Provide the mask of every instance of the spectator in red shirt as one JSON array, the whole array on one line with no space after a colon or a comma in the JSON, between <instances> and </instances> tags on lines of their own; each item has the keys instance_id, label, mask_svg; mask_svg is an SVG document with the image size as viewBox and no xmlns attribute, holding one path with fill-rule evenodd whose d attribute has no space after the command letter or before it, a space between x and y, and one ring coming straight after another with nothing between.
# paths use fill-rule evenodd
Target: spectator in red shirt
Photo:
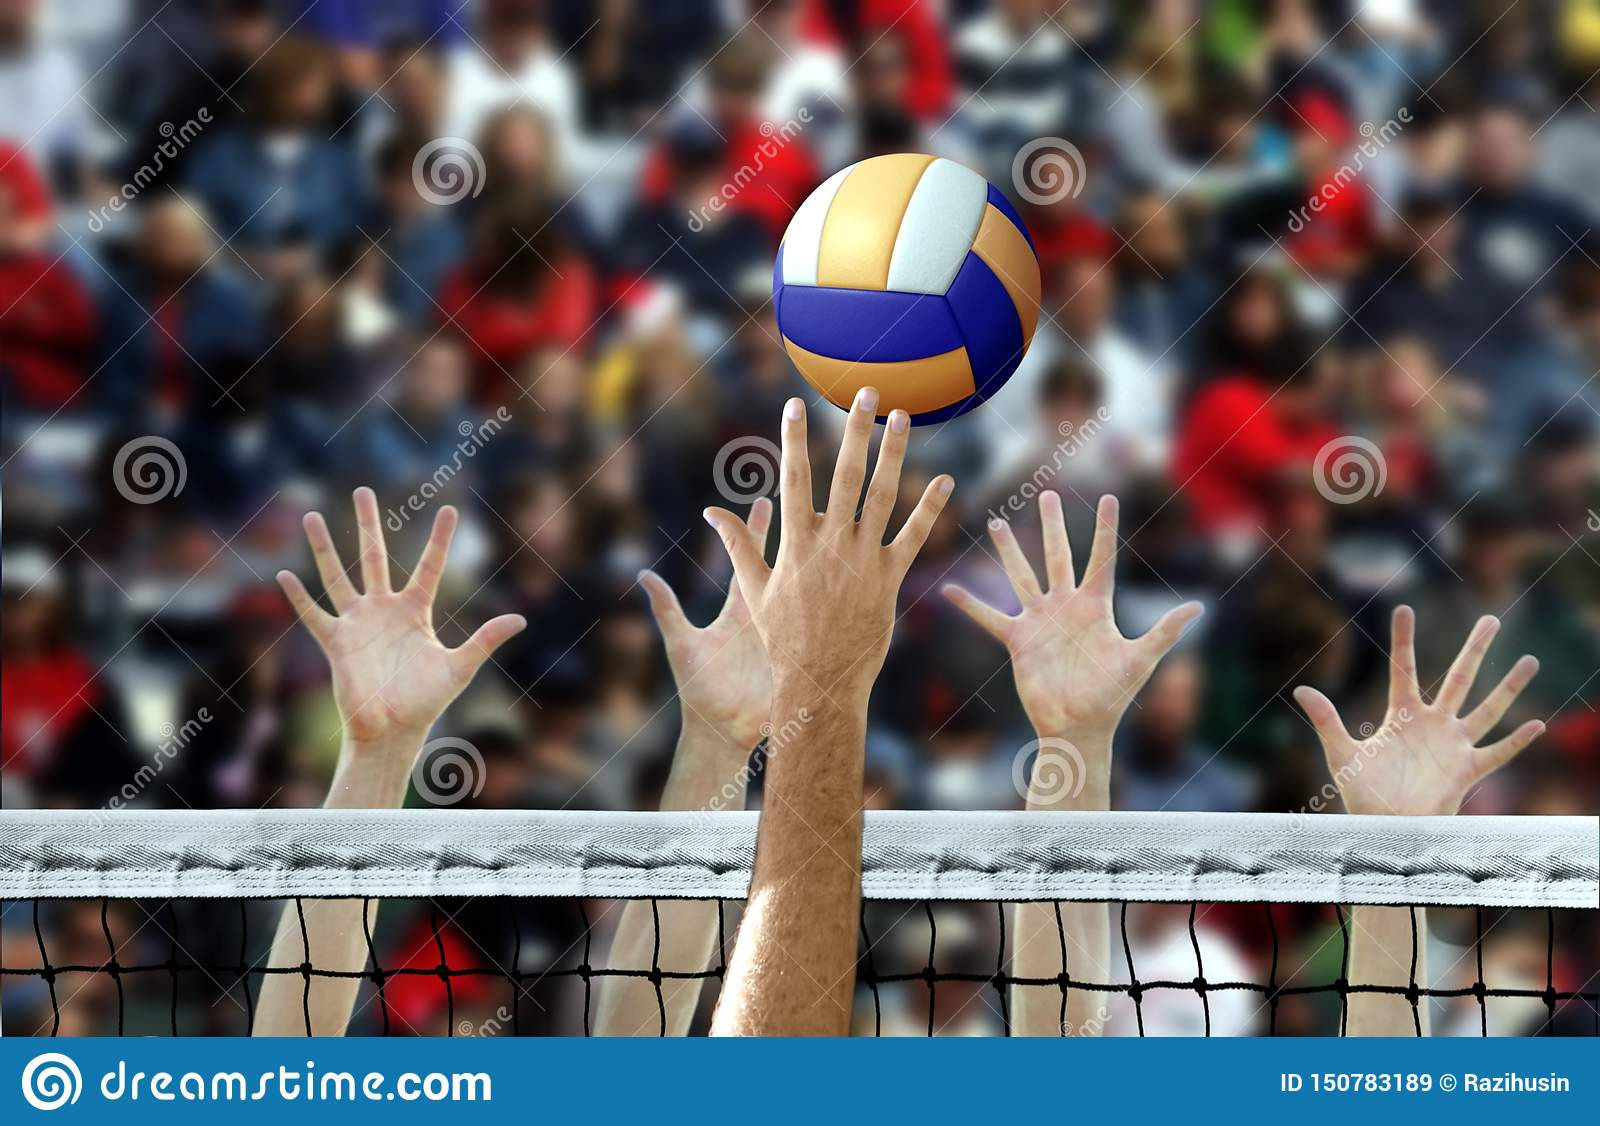
<instances>
[{"instance_id":1,"label":"spectator in red shirt","mask_svg":"<svg viewBox=\"0 0 1600 1126\"><path fill-rule=\"evenodd\" d=\"M536 201L515 201L496 208L479 221L475 248L469 260L445 281L440 303L444 317L456 326L469 343L477 371L476 392L480 401L503 402L515 393L511 373L535 349L552 344L565 348L575 347L586 337L597 315L596 280L588 263L570 248L548 208Z\"/></svg>"},{"instance_id":2,"label":"spectator in red shirt","mask_svg":"<svg viewBox=\"0 0 1600 1126\"><path fill-rule=\"evenodd\" d=\"M1297 472L1309 475L1318 450L1337 433L1325 421L1324 368L1302 340L1282 286L1271 274L1252 272L1231 289L1222 304L1210 354L1226 365L1194 393L1180 422L1172 466L1178 482L1188 496L1193 519L1204 533L1255 540L1263 529L1278 523L1275 508L1281 485Z\"/></svg>"},{"instance_id":3,"label":"spectator in red shirt","mask_svg":"<svg viewBox=\"0 0 1600 1126\"><path fill-rule=\"evenodd\" d=\"M73 402L87 375L88 345L92 336L94 313L87 290L62 258L46 249L53 220L49 190L28 158L13 144L0 142L0 370L8 401L41 411L53 411Z\"/></svg>"},{"instance_id":4,"label":"spectator in red shirt","mask_svg":"<svg viewBox=\"0 0 1600 1126\"><path fill-rule=\"evenodd\" d=\"M768 73L770 47L764 37L752 32L736 37L712 59L707 69L710 87L709 105L702 115L724 142L720 182L727 187L717 206L758 218L768 231L772 247L776 248L794 211L820 180L816 163L803 136L789 126L763 121L757 107ZM641 178L640 200L649 207L667 199L679 185L673 153L667 144L657 144L647 159Z\"/></svg>"}]
</instances>

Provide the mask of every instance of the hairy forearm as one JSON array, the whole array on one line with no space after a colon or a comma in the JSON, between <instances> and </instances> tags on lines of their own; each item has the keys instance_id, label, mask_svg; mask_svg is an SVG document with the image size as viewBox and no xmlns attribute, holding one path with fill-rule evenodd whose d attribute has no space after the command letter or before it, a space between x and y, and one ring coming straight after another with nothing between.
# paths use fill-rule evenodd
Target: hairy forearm
<instances>
[{"instance_id":1,"label":"hairy forearm","mask_svg":"<svg viewBox=\"0 0 1600 1126\"><path fill-rule=\"evenodd\" d=\"M1419 988L1426 987L1426 913L1425 908L1358 906L1351 910L1348 982L1353 986L1366 985L1407 988L1414 982ZM1353 1036L1415 1036L1429 1034L1429 1021L1427 1005L1421 1001L1415 1008L1405 995L1390 993L1349 993L1348 1001L1347 1034Z\"/></svg>"},{"instance_id":2,"label":"hairy forearm","mask_svg":"<svg viewBox=\"0 0 1600 1126\"><path fill-rule=\"evenodd\" d=\"M613 969L700 972L710 963L718 937L718 905L709 902L684 900L634 901L625 907L612 944L610 963ZM750 749L695 718L688 708L661 804L662 811L711 811L744 808ZM703 979L667 978L614 977L606 979L599 990L596 1034L618 1036L687 1034L702 992Z\"/></svg>"},{"instance_id":3,"label":"hairy forearm","mask_svg":"<svg viewBox=\"0 0 1600 1126\"><path fill-rule=\"evenodd\" d=\"M803 726L770 761L748 905L712 1026L715 1035L843 1035L849 1031L858 945L866 693L835 693L837 704L806 683L779 686L774 697L773 728L789 730L793 716L803 717Z\"/></svg>"},{"instance_id":4,"label":"hairy forearm","mask_svg":"<svg viewBox=\"0 0 1600 1126\"><path fill-rule=\"evenodd\" d=\"M354 972L364 969L367 958L366 934L376 926L377 905L374 901L364 927L362 916L363 900L311 899L285 905L267 965L287 968L309 963L329 971ZM263 977L253 1035L305 1035L309 1012L310 1030L315 1035L342 1035L346 1030L361 978L306 978L293 974L269 974ZM375 744L356 744L347 735L324 808L339 809L399 808L405 797L411 767L422 747L423 735L385 740Z\"/></svg>"},{"instance_id":5,"label":"hairy forearm","mask_svg":"<svg viewBox=\"0 0 1600 1126\"><path fill-rule=\"evenodd\" d=\"M1018 903L1013 912L1012 973L1024 979L1054 979L1064 972L1076 981L1110 982L1109 909L1105 903ZM1109 809L1110 734L1096 731L1041 734L1040 760L1036 761L1028 798L1029 811L1089 811ZM1099 1035L1106 1021L1105 993L1069 987L1064 1001L1058 986L1014 985L1010 991L1015 1035Z\"/></svg>"}]
</instances>

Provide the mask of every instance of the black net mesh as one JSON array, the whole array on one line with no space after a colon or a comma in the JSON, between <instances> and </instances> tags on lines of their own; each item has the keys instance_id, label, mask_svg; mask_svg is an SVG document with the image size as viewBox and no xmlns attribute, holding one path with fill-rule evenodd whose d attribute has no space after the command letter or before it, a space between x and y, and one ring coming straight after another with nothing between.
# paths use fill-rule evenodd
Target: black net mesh
<instances>
[{"instance_id":1,"label":"black net mesh","mask_svg":"<svg viewBox=\"0 0 1600 1126\"><path fill-rule=\"evenodd\" d=\"M1089 973L1056 903L1051 976L1015 977L1015 905L1002 903L870 901L863 905L854 1030L863 1035L1004 1035L1012 1031L1012 1006L1028 990L1059 996L1060 1031L1131 1035L1329 1035L1346 1031L1351 997L1383 992L1409 1001L1419 1035L1427 1009L1435 1035L1600 1035L1600 909L1412 908L1410 975L1406 984L1351 981L1348 968L1354 915L1348 907L1294 904L1110 903L1112 972ZM692 989L696 1032L706 1029L743 905L714 900L718 938L709 965L663 964L660 902L649 899L653 941L649 966L617 967L606 963L623 900L488 898L365 901L365 967L341 970L319 963L314 935L305 961L273 965L271 941L285 910L307 940L306 899L48 899L5 902L0 920L0 1014L6 1035L231 1035L250 1030L264 980L286 976L302 983L306 1028L311 1030L311 988L317 979L360 978L351 1033L398 1035L583 1035L595 1032L598 993L613 979L634 978L651 984L659 1018L641 1032L666 1032L669 995ZM1069 1025L1069 1003L1091 997L1090 1017Z\"/></svg>"}]
</instances>

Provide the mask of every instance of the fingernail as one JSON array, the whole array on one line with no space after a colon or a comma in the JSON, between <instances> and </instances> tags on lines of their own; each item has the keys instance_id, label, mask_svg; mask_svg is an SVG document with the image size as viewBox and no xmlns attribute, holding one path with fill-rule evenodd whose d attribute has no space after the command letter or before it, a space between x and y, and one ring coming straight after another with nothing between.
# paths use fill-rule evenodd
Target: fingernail
<instances>
[{"instance_id":1,"label":"fingernail","mask_svg":"<svg viewBox=\"0 0 1600 1126\"><path fill-rule=\"evenodd\" d=\"M909 424L909 417L904 411L896 410L889 415L889 428L892 432L901 433L905 431Z\"/></svg>"},{"instance_id":2,"label":"fingernail","mask_svg":"<svg viewBox=\"0 0 1600 1126\"><path fill-rule=\"evenodd\" d=\"M783 413L786 420L793 421L800 421L804 414L804 404L799 398L791 398L786 402Z\"/></svg>"},{"instance_id":3,"label":"fingernail","mask_svg":"<svg viewBox=\"0 0 1600 1126\"><path fill-rule=\"evenodd\" d=\"M996 517L989 520L988 527L991 531L997 531L1003 526L1004 522L1000 519Z\"/></svg>"},{"instance_id":4,"label":"fingernail","mask_svg":"<svg viewBox=\"0 0 1600 1126\"><path fill-rule=\"evenodd\" d=\"M708 509L702 512L703 519L715 530L721 531L719 520L719 515Z\"/></svg>"},{"instance_id":5,"label":"fingernail","mask_svg":"<svg viewBox=\"0 0 1600 1126\"><path fill-rule=\"evenodd\" d=\"M858 393L856 399L856 406L865 411L871 412L875 411L879 400L879 395L877 389L870 387L864 387Z\"/></svg>"},{"instance_id":6,"label":"fingernail","mask_svg":"<svg viewBox=\"0 0 1600 1126\"><path fill-rule=\"evenodd\" d=\"M947 496L953 491L954 483L953 479L947 477L942 479L937 483L936 488L937 493L942 496Z\"/></svg>"}]
</instances>

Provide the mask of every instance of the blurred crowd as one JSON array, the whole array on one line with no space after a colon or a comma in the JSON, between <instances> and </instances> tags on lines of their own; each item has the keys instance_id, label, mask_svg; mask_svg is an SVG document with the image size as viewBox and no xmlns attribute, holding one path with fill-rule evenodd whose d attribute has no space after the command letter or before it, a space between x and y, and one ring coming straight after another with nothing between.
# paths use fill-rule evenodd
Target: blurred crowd
<instances>
[{"instance_id":1,"label":"blurred crowd","mask_svg":"<svg viewBox=\"0 0 1600 1126\"><path fill-rule=\"evenodd\" d=\"M828 464L841 414L809 392L779 347L769 299L773 256L792 209L834 169L878 153L919 149L967 162L1009 195L1034 235L1045 293L1038 337L1015 377L980 411L914 435L906 499L942 470L957 476L956 497L910 577L868 731L868 805L880 808L1019 808L1017 756L1030 739L1001 651L936 594L950 580L1001 603L1010 595L983 535L990 512L1009 516L1037 551L1036 492L1060 490L1075 543L1084 544L1101 492L1123 500L1118 619L1133 634L1182 599L1200 598L1208 614L1130 709L1116 754L1115 804L1133 810L1324 811L1327 769L1289 688L1321 686L1354 722L1381 721L1390 608L1416 605L1422 681L1436 682L1479 613L1504 618L1479 693L1528 651L1543 667L1506 724L1544 717L1549 733L1473 797L1470 812L1556 814L1600 811L1600 459L1600 122L1600 5L1590 0L592 0L0 0L0 345L5 511L0 800L9 807L304 807L321 802L340 741L325 664L270 580L280 566L310 576L299 517L317 507L351 544L350 487L376 488L395 560L413 560L438 505L462 509L440 634L453 644L491 614L515 610L530 621L446 719L483 761L477 807L649 809L657 802L679 722L663 653L634 575L653 566L703 621L720 601L729 571L700 508L753 498L772 475L752 466L790 394L812 401L814 460ZM994 1005L950 989L951 1023L998 1021ZM1219 960L1261 953L1218 918ZM909 1027L925 1021L926 991L907 1002ZM1583 974L1600 967L1600 942L1587 935ZM1308 918L1308 945L1335 924Z\"/></svg>"}]
</instances>

